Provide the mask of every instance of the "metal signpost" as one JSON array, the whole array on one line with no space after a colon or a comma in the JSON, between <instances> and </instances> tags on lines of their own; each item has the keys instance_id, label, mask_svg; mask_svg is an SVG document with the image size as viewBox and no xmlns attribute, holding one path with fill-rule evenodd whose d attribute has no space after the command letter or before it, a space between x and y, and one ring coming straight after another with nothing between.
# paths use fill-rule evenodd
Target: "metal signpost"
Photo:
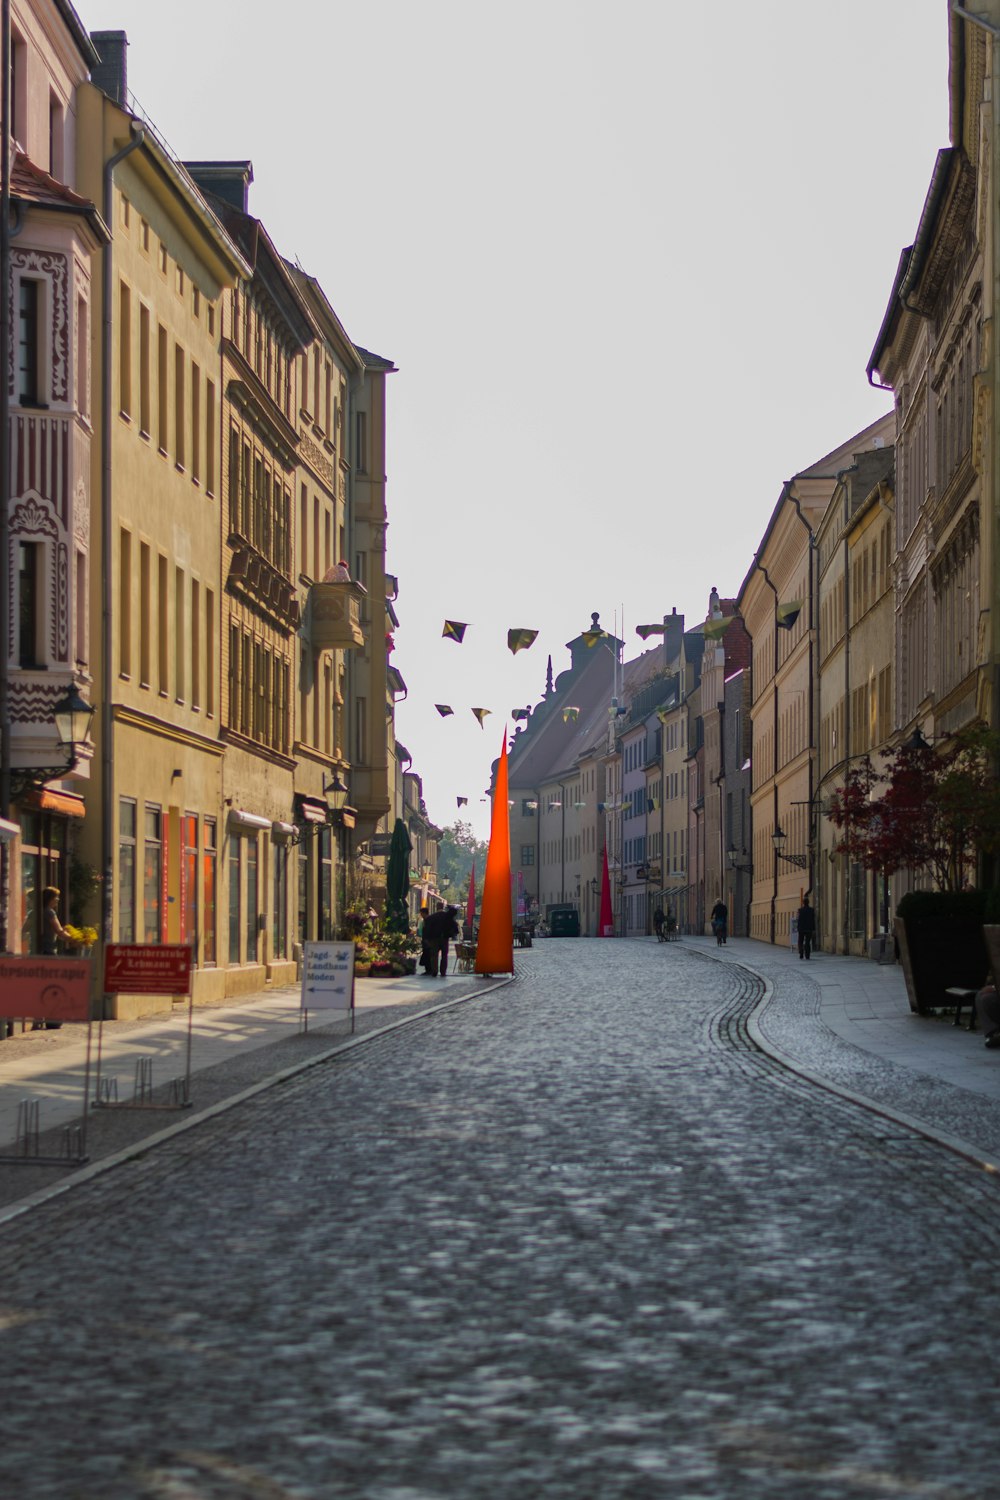
<instances>
[{"instance_id":1,"label":"metal signpost","mask_svg":"<svg viewBox=\"0 0 1000 1500\"><path fill-rule=\"evenodd\" d=\"M354 988L354 941L338 942L306 942L303 947L301 1007L304 1020L304 1030L308 1031L309 1010L327 1010L350 1016L352 1035L355 1027Z\"/></svg>"},{"instance_id":2,"label":"metal signpost","mask_svg":"<svg viewBox=\"0 0 1000 1500\"><path fill-rule=\"evenodd\" d=\"M152 1097L152 1058L141 1058L137 1061L134 1095L131 1101L117 1101L117 1080L108 1080L102 1091L101 1082L103 1016L99 1024L95 1107L126 1109L183 1109L191 1106L190 1094L193 1026L193 994L191 984L192 949L188 944L111 944L105 946L104 994L140 994L179 997L188 996L188 1014L185 1075L182 1084L176 1079L173 1096L166 1103L154 1104Z\"/></svg>"},{"instance_id":3,"label":"metal signpost","mask_svg":"<svg viewBox=\"0 0 1000 1500\"><path fill-rule=\"evenodd\" d=\"M86 1138L90 1081L92 1024L90 1007L91 963L90 959L50 957L0 956L0 1018L55 1022L87 1022L87 1044L83 1099L82 1126L75 1132L77 1151L73 1153L74 1134L67 1128L65 1153L58 1156L38 1155L39 1113L37 1101L24 1100L19 1110L18 1154L0 1156L4 1163L26 1162L53 1165L82 1164L86 1159Z\"/></svg>"}]
</instances>

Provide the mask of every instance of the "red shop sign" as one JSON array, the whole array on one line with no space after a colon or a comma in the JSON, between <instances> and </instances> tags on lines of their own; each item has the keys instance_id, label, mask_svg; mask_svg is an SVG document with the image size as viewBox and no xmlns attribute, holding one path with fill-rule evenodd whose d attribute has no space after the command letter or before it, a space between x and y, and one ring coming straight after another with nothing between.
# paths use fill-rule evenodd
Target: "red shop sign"
<instances>
[{"instance_id":1,"label":"red shop sign","mask_svg":"<svg viewBox=\"0 0 1000 1500\"><path fill-rule=\"evenodd\" d=\"M122 993L162 995L189 995L192 948L186 944L107 944L105 952L104 994Z\"/></svg>"}]
</instances>

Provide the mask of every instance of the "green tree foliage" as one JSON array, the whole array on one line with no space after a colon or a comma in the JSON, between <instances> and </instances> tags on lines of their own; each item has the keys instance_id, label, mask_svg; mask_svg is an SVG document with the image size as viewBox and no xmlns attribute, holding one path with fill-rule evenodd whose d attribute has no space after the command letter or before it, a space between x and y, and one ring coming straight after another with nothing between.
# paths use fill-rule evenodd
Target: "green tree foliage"
<instances>
[{"instance_id":1,"label":"green tree foliage","mask_svg":"<svg viewBox=\"0 0 1000 1500\"><path fill-rule=\"evenodd\" d=\"M445 830L438 849L438 873L440 886L443 877L447 877L450 883L445 889L449 902L464 908L468 896L470 872L475 860L477 895L481 890L488 845L476 839L470 823L457 821Z\"/></svg>"}]
</instances>

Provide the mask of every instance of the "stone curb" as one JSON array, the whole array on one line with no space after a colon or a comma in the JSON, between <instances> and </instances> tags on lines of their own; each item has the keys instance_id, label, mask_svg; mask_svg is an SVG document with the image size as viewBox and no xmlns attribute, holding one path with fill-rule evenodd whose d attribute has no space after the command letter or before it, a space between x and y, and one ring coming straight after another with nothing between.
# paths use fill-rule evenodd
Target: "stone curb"
<instances>
[{"instance_id":1,"label":"stone curb","mask_svg":"<svg viewBox=\"0 0 1000 1500\"><path fill-rule=\"evenodd\" d=\"M138 1140L72 1174L64 1179L0 1210L0 1231L14 1220L113 1169L236 1107L261 1093L335 1057L424 1019L499 990L514 982L516 975L493 981L483 988L399 1018L395 1021L361 1035L352 1036L323 1051L283 1069L202 1110Z\"/></svg>"},{"instance_id":2,"label":"stone curb","mask_svg":"<svg viewBox=\"0 0 1000 1500\"><path fill-rule=\"evenodd\" d=\"M770 979L741 960L720 959L710 952L699 955L709 960L745 970L763 985L764 992L760 1000L747 1017L748 1034L756 1046L776 1063L810 1083L867 1111L913 1132L921 1137L950 1151L975 1166L991 1174L1000 1175L1000 1162L986 1158L979 1149L959 1137L932 1127L919 1119L829 1079L785 1051L765 1036L759 1021L775 996L775 987ZM700 950L687 949L694 953Z\"/></svg>"}]
</instances>

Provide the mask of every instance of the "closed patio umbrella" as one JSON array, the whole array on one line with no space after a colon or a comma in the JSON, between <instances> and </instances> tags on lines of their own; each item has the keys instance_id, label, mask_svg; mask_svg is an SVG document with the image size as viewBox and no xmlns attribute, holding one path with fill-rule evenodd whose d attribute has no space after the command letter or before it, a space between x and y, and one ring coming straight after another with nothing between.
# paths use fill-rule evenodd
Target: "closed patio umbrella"
<instances>
[{"instance_id":1,"label":"closed patio umbrella","mask_svg":"<svg viewBox=\"0 0 1000 1500\"><path fill-rule=\"evenodd\" d=\"M389 931L404 932L409 931L409 917L407 901L410 886L409 867L412 844L406 825L402 819L397 819L391 839L386 874L386 926Z\"/></svg>"}]
</instances>

